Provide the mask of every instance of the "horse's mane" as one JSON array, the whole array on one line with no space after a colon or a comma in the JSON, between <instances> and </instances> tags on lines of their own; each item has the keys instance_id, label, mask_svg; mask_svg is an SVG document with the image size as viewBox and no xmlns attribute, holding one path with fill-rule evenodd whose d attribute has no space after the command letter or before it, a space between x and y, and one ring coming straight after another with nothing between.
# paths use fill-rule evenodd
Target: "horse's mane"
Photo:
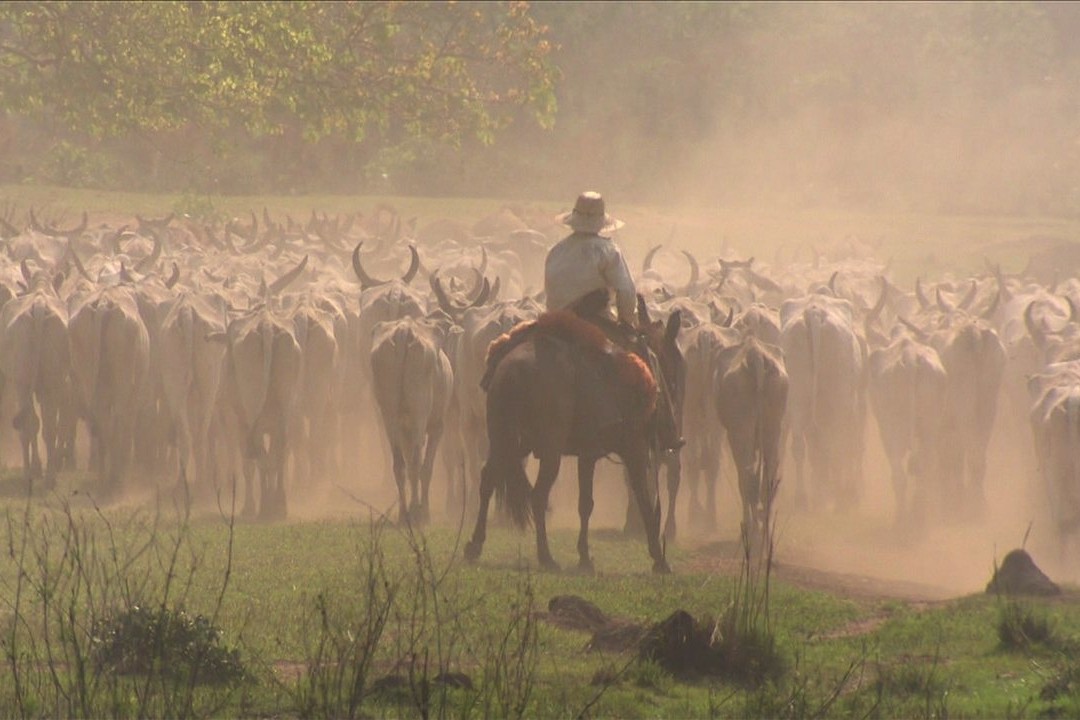
<instances>
[{"instance_id":1,"label":"horse's mane","mask_svg":"<svg viewBox=\"0 0 1080 720\"><path fill-rule=\"evenodd\" d=\"M494 340L488 347L486 361L488 365L501 359L509 350L523 340L522 333L538 333L557 338L585 349L595 355L604 357L613 364L619 384L631 388L644 399L647 415L655 410L657 399L657 383L648 366L639 356L620 347L611 341L600 327L568 310L544 312L534 321L520 323Z\"/></svg>"}]
</instances>

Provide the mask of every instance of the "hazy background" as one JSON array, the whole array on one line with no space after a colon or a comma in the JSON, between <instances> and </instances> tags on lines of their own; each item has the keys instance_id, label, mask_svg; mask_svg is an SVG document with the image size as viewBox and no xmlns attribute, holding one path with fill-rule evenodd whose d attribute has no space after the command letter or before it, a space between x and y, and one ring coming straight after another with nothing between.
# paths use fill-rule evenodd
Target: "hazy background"
<instances>
[{"instance_id":1,"label":"hazy background","mask_svg":"<svg viewBox=\"0 0 1080 720\"><path fill-rule=\"evenodd\" d=\"M309 193L448 195L565 201L584 187L596 187L622 202L670 204L685 199L708 205L857 209L940 213L1077 215L1080 202L1080 5L1069 3L888 3L538 3L527 11L545 28L556 104L553 126L544 129L526 109L488 145L468 136L459 145L397 131L394 124L359 141L331 134L313 143L295 131L257 136L236 128L212 138L193 127L101 139L37 118L8 115L0 127L0 181L216 194Z\"/></svg>"}]
</instances>

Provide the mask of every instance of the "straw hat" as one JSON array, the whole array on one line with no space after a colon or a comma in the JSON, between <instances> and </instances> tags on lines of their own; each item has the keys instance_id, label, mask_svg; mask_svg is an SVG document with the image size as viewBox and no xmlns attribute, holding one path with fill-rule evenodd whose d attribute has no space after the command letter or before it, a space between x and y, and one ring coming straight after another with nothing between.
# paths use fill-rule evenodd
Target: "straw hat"
<instances>
[{"instance_id":1,"label":"straw hat","mask_svg":"<svg viewBox=\"0 0 1080 720\"><path fill-rule=\"evenodd\" d=\"M624 226L623 222L605 213L605 207L603 198L599 193L591 191L580 194L572 211L557 216L557 221L568 226L577 232L604 234L613 232Z\"/></svg>"}]
</instances>

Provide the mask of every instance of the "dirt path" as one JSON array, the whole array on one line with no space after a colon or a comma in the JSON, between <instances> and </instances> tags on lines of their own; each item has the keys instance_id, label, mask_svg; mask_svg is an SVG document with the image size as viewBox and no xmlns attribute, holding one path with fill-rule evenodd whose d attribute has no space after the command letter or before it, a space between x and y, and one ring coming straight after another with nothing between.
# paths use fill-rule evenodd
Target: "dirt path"
<instances>
[{"instance_id":1,"label":"dirt path","mask_svg":"<svg viewBox=\"0 0 1080 720\"><path fill-rule=\"evenodd\" d=\"M787 559L782 555L774 561L773 577L778 580L801 588L826 592L842 597L860 600L897 600L919 604L937 603L956 596L956 593L931 585L833 571L817 568ZM687 569L693 572L717 572L733 575L740 571L740 550L736 542L713 542L694 548L684 562Z\"/></svg>"}]
</instances>

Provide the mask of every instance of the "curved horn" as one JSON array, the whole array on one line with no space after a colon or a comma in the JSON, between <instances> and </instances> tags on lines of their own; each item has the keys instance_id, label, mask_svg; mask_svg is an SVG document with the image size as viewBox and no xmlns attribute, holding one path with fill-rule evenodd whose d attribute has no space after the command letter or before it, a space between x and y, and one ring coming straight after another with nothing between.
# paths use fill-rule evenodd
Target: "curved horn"
<instances>
[{"instance_id":1,"label":"curved horn","mask_svg":"<svg viewBox=\"0 0 1080 720\"><path fill-rule=\"evenodd\" d=\"M410 243L409 247L411 255L411 261L408 269L401 279L403 283L407 285L412 281L419 269L419 256L416 246Z\"/></svg>"},{"instance_id":2,"label":"curved horn","mask_svg":"<svg viewBox=\"0 0 1080 720\"><path fill-rule=\"evenodd\" d=\"M130 225L125 224L103 241L103 245L108 246L114 255L119 254L122 250L120 242Z\"/></svg>"},{"instance_id":3,"label":"curved horn","mask_svg":"<svg viewBox=\"0 0 1080 720\"><path fill-rule=\"evenodd\" d=\"M165 286L167 289L171 289L175 286L179 279L180 275L180 271L177 263L174 261L172 265L173 269L171 275L165 282Z\"/></svg>"},{"instance_id":4,"label":"curved horn","mask_svg":"<svg viewBox=\"0 0 1080 720\"><path fill-rule=\"evenodd\" d=\"M962 310L967 310L974 300L977 292L977 285L976 280L972 279L970 288L968 292L957 307Z\"/></svg>"},{"instance_id":5,"label":"curved horn","mask_svg":"<svg viewBox=\"0 0 1080 720\"><path fill-rule=\"evenodd\" d=\"M485 304L488 300L491 294L492 288L488 279L484 276L480 291L475 299L469 303L468 307L478 307Z\"/></svg>"},{"instance_id":6,"label":"curved horn","mask_svg":"<svg viewBox=\"0 0 1080 720\"><path fill-rule=\"evenodd\" d=\"M999 284L993 299L989 307L979 315L981 318L988 321L992 319L998 308L1002 295L1002 286Z\"/></svg>"},{"instance_id":7,"label":"curved horn","mask_svg":"<svg viewBox=\"0 0 1080 720\"><path fill-rule=\"evenodd\" d=\"M28 285L30 284L31 280L32 274L30 270L26 259L24 258L20 263L20 268L22 276Z\"/></svg>"},{"instance_id":8,"label":"curved horn","mask_svg":"<svg viewBox=\"0 0 1080 720\"><path fill-rule=\"evenodd\" d=\"M657 245L650 249L643 260L642 273L648 272L651 268L655 254L661 249L662 245Z\"/></svg>"},{"instance_id":9,"label":"curved horn","mask_svg":"<svg viewBox=\"0 0 1080 720\"><path fill-rule=\"evenodd\" d=\"M1046 335L1042 328L1034 321L1033 315L1033 311L1036 301L1033 301L1029 303L1024 312L1024 321L1029 335L1038 349L1045 350L1046 344Z\"/></svg>"},{"instance_id":10,"label":"curved horn","mask_svg":"<svg viewBox=\"0 0 1080 720\"><path fill-rule=\"evenodd\" d=\"M939 309L945 313L951 313L956 309L945 301L942 295L940 287L937 287L935 291L936 302Z\"/></svg>"},{"instance_id":11,"label":"curved horn","mask_svg":"<svg viewBox=\"0 0 1080 720\"><path fill-rule=\"evenodd\" d=\"M729 329L732 325L734 317L734 305L730 305L727 317L721 325L721 326Z\"/></svg>"},{"instance_id":12,"label":"curved horn","mask_svg":"<svg viewBox=\"0 0 1080 720\"><path fill-rule=\"evenodd\" d=\"M884 276L881 276L881 292L878 300L868 313L864 324L868 329L871 324L877 320L883 310L886 303L888 289L888 285Z\"/></svg>"},{"instance_id":13,"label":"curved horn","mask_svg":"<svg viewBox=\"0 0 1080 720\"><path fill-rule=\"evenodd\" d=\"M440 307L446 314L455 319L460 316L464 308L459 308L453 304L447 296L438 277L438 272L437 268L431 275L429 279L430 285Z\"/></svg>"},{"instance_id":14,"label":"curved horn","mask_svg":"<svg viewBox=\"0 0 1080 720\"><path fill-rule=\"evenodd\" d=\"M94 282L82 263L76 251L74 238L69 238L68 247L68 252L71 256L77 270L82 277L91 282Z\"/></svg>"},{"instance_id":15,"label":"curved horn","mask_svg":"<svg viewBox=\"0 0 1080 720\"><path fill-rule=\"evenodd\" d=\"M356 245L352 255L352 263L353 269L361 284L362 289L383 285L390 281L381 281L373 278L365 272L360 261L360 250L363 240Z\"/></svg>"},{"instance_id":16,"label":"curved horn","mask_svg":"<svg viewBox=\"0 0 1080 720\"><path fill-rule=\"evenodd\" d=\"M279 293L292 282L297 279L306 267L310 255L305 255L295 268L284 275L269 285L268 289L269 295L275 295Z\"/></svg>"},{"instance_id":17,"label":"curved horn","mask_svg":"<svg viewBox=\"0 0 1080 720\"><path fill-rule=\"evenodd\" d=\"M145 273L147 269L154 265L160 257L163 246L163 241L160 233L155 227L150 227L149 229L154 241L154 245L151 254L136 264L135 270L141 273Z\"/></svg>"},{"instance_id":18,"label":"curved horn","mask_svg":"<svg viewBox=\"0 0 1080 720\"><path fill-rule=\"evenodd\" d=\"M917 278L915 285L915 295L922 309L926 309L930 306L930 302L927 299L922 289L921 282L921 278Z\"/></svg>"},{"instance_id":19,"label":"curved horn","mask_svg":"<svg viewBox=\"0 0 1080 720\"><path fill-rule=\"evenodd\" d=\"M688 283L682 294L689 295L698 284L700 273L699 265L696 259L689 251L683 250L682 253L689 262L691 270L690 278Z\"/></svg>"},{"instance_id":20,"label":"curved horn","mask_svg":"<svg viewBox=\"0 0 1080 720\"><path fill-rule=\"evenodd\" d=\"M828 284L828 288L832 293L834 297L838 297L838 294L835 285L839 270L835 270L830 277Z\"/></svg>"},{"instance_id":21,"label":"curved horn","mask_svg":"<svg viewBox=\"0 0 1080 720\"><path fill-rule=\"evenodd\" d=\"M481 276L485 276L488 265L488 256L487 251L485 246L482 242L480 246L481 254L481 260L479 270Z\"/></svg>"},{"instance_id":22,"label":"curved horn","mask_svg":"<svg viewBox=\"0 0 1080 720\"><path fill-rule=\"evenodd\" d=\"M493 303L497 301L501 287L501 276L496 275L495 280L491 284L491 290L488 297L488 302Z\"/></svg>"},{"instance_id":23,"label":"curved horn","mask_svg":"<svg viewBox=\"0 0 1080 720\"><path fill-rule=\"evenodd\" d=\"M1069 312L1068 323L1074 323L1080 321L1080 314L1078 314L1078 309L1070 296L1066 295L1065 298L1067 304L1069 308Z\"/></svg>"},{"instance_id":24,"label":"curved horn","mask_svg":"<svg viewBox=\"0 0 1080 720\"><path fill-rule=\"evenodd\" d=\"M879 299L869 311L865 317L863 325L865 338L869 341L872 336L872 325L879 317L885 306L888 292L888 284L884 275L880 276L881 284L881 291Z\"/></svg>"}]
</instances>

